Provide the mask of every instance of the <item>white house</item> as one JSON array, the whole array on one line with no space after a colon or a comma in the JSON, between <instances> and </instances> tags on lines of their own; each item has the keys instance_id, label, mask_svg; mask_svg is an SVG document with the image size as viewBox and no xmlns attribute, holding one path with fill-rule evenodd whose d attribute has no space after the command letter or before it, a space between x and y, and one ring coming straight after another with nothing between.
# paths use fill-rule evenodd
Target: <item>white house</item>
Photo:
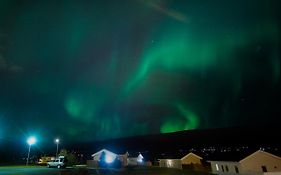
<instances>
[{"instance_id":1,"label":"white house","mask_svg":"<svg viewBox=\"0 0 281 175\"><path fill-rule=\"evenodd\" d=\"M281 158L279 157L264 151L259 150L239 161L209 161L211 164L212 172L215 174L230 174L228 175L237 174L250 175L275 174L281 174Z\"/></svg>"},{"instance_id":2,"label":"white house","mask_svg":"<svg viewBox=\"0 0 281 175\"><path fill-rule=\"evenodd\" d=\"M182 166L181 159L159 159L159 167L173 168L182 169Z\"/></svg>"},{"instance_id":3,"label":"white house","mask_svg":"<svg viewBox=\"0 0 281 175\"><path fill-rule=\"evenodd\" d=\"M237 174L241 174L241 168L239 162L231 161L209 161L211 164L212 173L217 174L230 174L228 175Z\"/></svg>"},{"instance_id":4,"label":"white house","mask_svg":"<svg viewBox=\"0 0 281 175\"><path fill-rule=\"evenodd\" d=\"M129 157L128 156L127 161L128 165L144 165L144 156L143 158L142 154L139 153L137 157L130 157L130 154Z\"/></svg>"},{"instance_id":5,"label":"white house","mask_svg":"<svg viewBox=\"0 0 281 175\"><path fill-rule=\"evenodd\" d=\"M110 163L114 161L118 155L112 152L105 149L103 149L97 152L92 155L94 161L98 161L100 160L100 156L103 154L105 154L105 161L108 163Z\"/></svg>"},{"instance_id":6,"label":"white house","mask_svg":"<svg viewBox=\"0 0 281 175\"><path fill-rule=\"evenodd\" d=\"M144 161L144 157L140 153L133 155L129 155L128 151L124 154L117 154L110 151L106 149L103 149L93 154L92 155L93 159L87 161L87 166L90 167L98 167L101 155L104 154L105 158L105 162L109 164L113 162L116 159L120 161L122 166L126 166L131 165L135 166L136 165L146 165L147 167L147 162Z\"/></svg>"}]
</instances>

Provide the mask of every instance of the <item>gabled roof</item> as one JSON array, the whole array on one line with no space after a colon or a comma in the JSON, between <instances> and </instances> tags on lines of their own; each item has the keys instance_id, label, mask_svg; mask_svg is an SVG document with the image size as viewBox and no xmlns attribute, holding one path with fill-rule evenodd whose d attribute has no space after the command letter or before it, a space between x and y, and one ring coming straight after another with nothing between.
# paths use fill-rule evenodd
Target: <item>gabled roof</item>
<instances>
[{"instance_id":1,"label":"gabled roof","mask_svg":"<svg viewBox=\"0 0 281 175\"><path fill-rule=\"evenodd\" d=\"M258 154L262 153L278 159L281 160L281 157L279 157L270 153L260 150L258 150L253 153L249 155L249 152L229 153L224 153L220 155L216 155L214 156L208 157L208 162L235 162L240 163Z\"/></svg>"},{"instance_id":2,"label":"gabled roof","mask_svg":"<svg viewBox=\"0 0 281 175\"><path fill-rule=\"evenodd\" d=\"M182 160L188 157L193 156L198 158L199 159L203 159L203 158L191 152L189 153L180 159Z\"/></svg>"},{"instance_id":3,"label":"gabled roof","mask_svg":"<svg viewBox=\"0 0 281 175\"><path fill-rule=\"evenodd\" d=\"M96 156L97 155L102 153L103 152L107 153L105 154L114 155L118 155L106 149L103 149L93 154L92 157Z\"/></svg>"},{"instance_id":4,"label":"gabled roof","mask_svg":"<svg viewBox=\"0 0 281 175\"><path fill-rule=\"evenodd\" d=\"M132 153L128 153L128 157L130 158L134 158L135 157L136 158L140 156L143 158L144 158L142 154L139 152L136 152Z\"/></svg>"},{"instance_id":5,"label":"gabled roof","mask_svg":"<svg viewBox=\"0 0 281 175\"><path fill-rule=\"evenodd\" d=\"M277 159L281 160L281 157L279 157L270 153L260 150L257 151L251 154L238 162L241 163L254 156L258 154L264 154Z\"/></svg>"},{"instance_id":6,"label":"gabled roof","mask_svg":"<svg viewBox=\"0 0 281 175\"><path fill-rule=\"evenodd\" d=\"M203 158L199 156L194 153L190 152L189 153L185 152L172 152L163 154L157 156L158 159L178 159L180 160L186 157L187 156L193 156L197 157L201 159L203 159Z\"/></svg>"}]
</instances>

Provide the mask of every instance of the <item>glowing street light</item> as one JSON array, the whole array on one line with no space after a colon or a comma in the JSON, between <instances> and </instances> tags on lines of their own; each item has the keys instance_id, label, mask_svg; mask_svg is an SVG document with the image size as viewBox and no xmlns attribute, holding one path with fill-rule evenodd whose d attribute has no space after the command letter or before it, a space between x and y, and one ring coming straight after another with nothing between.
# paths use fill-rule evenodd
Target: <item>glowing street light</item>
<instances>
[{"instance_id":1,"label":"glowing street light","mask_svg":"<svg viewBox=\"0 0 281 175\"><path fill-rule=\"evenodd\" d=\"M30 154L31 146L36 143L36 138L34 137L29 137L27 140L28 146L29 144L28 154L26 164L27 166L28 164Z\"/></svg>"},{"instance_id":2,"label":"glowing street light","mask_svg":"<svg viewBox=\"0 0 281 175\"><path fill-rule=\"evenodd\" d=\"M57 144L56 155L56 159L58 156L57 157L58 153L58 145L60 140L57 138L56 140L55 138L55 143Z\"/></svg>"}]
</instances>

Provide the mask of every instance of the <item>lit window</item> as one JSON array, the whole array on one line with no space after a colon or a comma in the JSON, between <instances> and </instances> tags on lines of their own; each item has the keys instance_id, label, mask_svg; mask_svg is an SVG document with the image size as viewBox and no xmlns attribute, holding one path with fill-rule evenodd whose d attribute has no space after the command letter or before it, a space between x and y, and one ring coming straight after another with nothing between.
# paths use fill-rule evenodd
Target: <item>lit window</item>
<instances>
[{"instance_id":1,"label":"lit window","mask_svg":"<svg viewBox=\"0 0 281 175\"><path fill-rule=\"evenodd\" d=\"M217 163L216 166L216 170L219 171L219 167Z\"/></svg>"},{"instance_id":2,"label":"lit window","mask_svg":"<svg viewBox=\"0 0 281 175\"><path fill-rule=\"evenodd\" d=\"M168 167L172 167L172 160L167 160L167 163Z\"/></svg>"}]
</instances>

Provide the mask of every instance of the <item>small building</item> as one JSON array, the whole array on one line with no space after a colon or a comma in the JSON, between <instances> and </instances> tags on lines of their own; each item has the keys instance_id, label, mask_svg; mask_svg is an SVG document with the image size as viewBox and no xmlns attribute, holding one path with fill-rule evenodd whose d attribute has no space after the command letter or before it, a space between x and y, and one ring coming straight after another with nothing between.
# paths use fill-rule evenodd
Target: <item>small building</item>
<instances>
[{"instance_id":1,"label":"small building","mask_svg":"<svg viewBox=\"0 0 281 175\"><path fill-rule=\"evenodd\" d=\"M102 154L105 154L105 161L108 163L110 163L114 161L118 155L112 152L105 149L103 149L97 152L92 155L94 161L99 161Z\"/></svg>"},{"instance_id":2,"label":"small building","mask_svg":"<svg viewBox=\"0 0 281 175\"><path fill-rule=\"evenodd\" d=\"M201 166L202 165L201 161L203 158L193 153L189 153L184 156L180 155L172 156L167 156L170 158L164 158L158 159L159 161L159 165L160 167L175 168L181 169L188 166L199 165Z\"/></svg>"},{"instance_id":3,"label":"small building","mask_svg":"<svg viewBox=\"0 0 281 175\"><path fill-rule=\"evenodd\" d=\"M259 150L239 161L209 161L211 164L212 172L215 174L249 174L253 175L258 174L269 174L266 172L281 172L281 158L279 157L264 151Z\"/></svg>"},{"instance_id":4,"label":"small building","mask_svg":"<svg viewBox=\"0 0 281 175\"><path fill-rule=\"evenodd\" d=\"M144 159L143 155L139 153L137 154L130 154L127 152L124 154L117 154L110 151L106 149L103 149L93 154L92 155L93 159L87 161L87 166L90 167L98 167L101 159L102 154L104 156L105 163L107 163L109 165L115 161L116 160L118 160L121 164L122 167L129 166L140 166L138 165L148 166L147 162L144 161Z\"/></svg>"},{"instance_id":5,"label":"small building","mask_svg":"<svg viewBox=\"0 0 281 175\"><path fill-rule=\"evenodd\" d=\"M129 154L128 159L127 157L127 162L128 166L134 166L141 165L145 165L144 158L140 152L138 155L139 156L133 156Z\"/></svg>"},{"instance_id":6,"label":"small building","mask_svg":"<svg viewBox=\"0 0 281 175\"><path fill-rule=\"evenodd\" d=\"M191 152L192 153L189 153L183 157L181 159L182 165L186 165L195 164L200 165L202 164L201 161L203 158Z\"/></svg>"},{"instance_id":7,"label":"small building","mask_svg":"<svg viewBox=\"0 0 281 175\"><path fill-rule=\"evenodd\" d=\"M181 159L159 159L159 167L173 168L182 169L182 166Z\"/></svg>"},{"instance_id":8,"label":"small building","mask_svg":"<svg viewBox=\"0 0 281 175\"><path fill-rule=\"evenodd\" d=\"M125 154L121 154L119 155L110 151L106 149L103 149L93 154L92 155L93 159L87 161L87 166L90 167L97 167L99 166L99 162L101 158L102 155L104 155L105 163L109 164L113 163L116 159L120 161L122 166L126 166L127 164L127 155Z\"/></svg>"},{"instance_id":9,"label":"small building","mask_svg":"<svg viewBox=\"0 0 281 175\"><path fill-rule=\"evenodd\" d=\"M277 156L264 151L259 150L254 153L239 161L241 169L244 172L276 172L281 171L281 157L279 157Z\"/></svg>"},{"instance_id":10,"label":"small building","mask_svg":"<svg viewBox=\"0 0 281 175\"><path fill-rule=\"evenodd\" d=\"M211 164L212 173L217 174L240 174L241 172L241 168L239 162L233 161L209 161Z\"/></svg>"}]
</instances>

